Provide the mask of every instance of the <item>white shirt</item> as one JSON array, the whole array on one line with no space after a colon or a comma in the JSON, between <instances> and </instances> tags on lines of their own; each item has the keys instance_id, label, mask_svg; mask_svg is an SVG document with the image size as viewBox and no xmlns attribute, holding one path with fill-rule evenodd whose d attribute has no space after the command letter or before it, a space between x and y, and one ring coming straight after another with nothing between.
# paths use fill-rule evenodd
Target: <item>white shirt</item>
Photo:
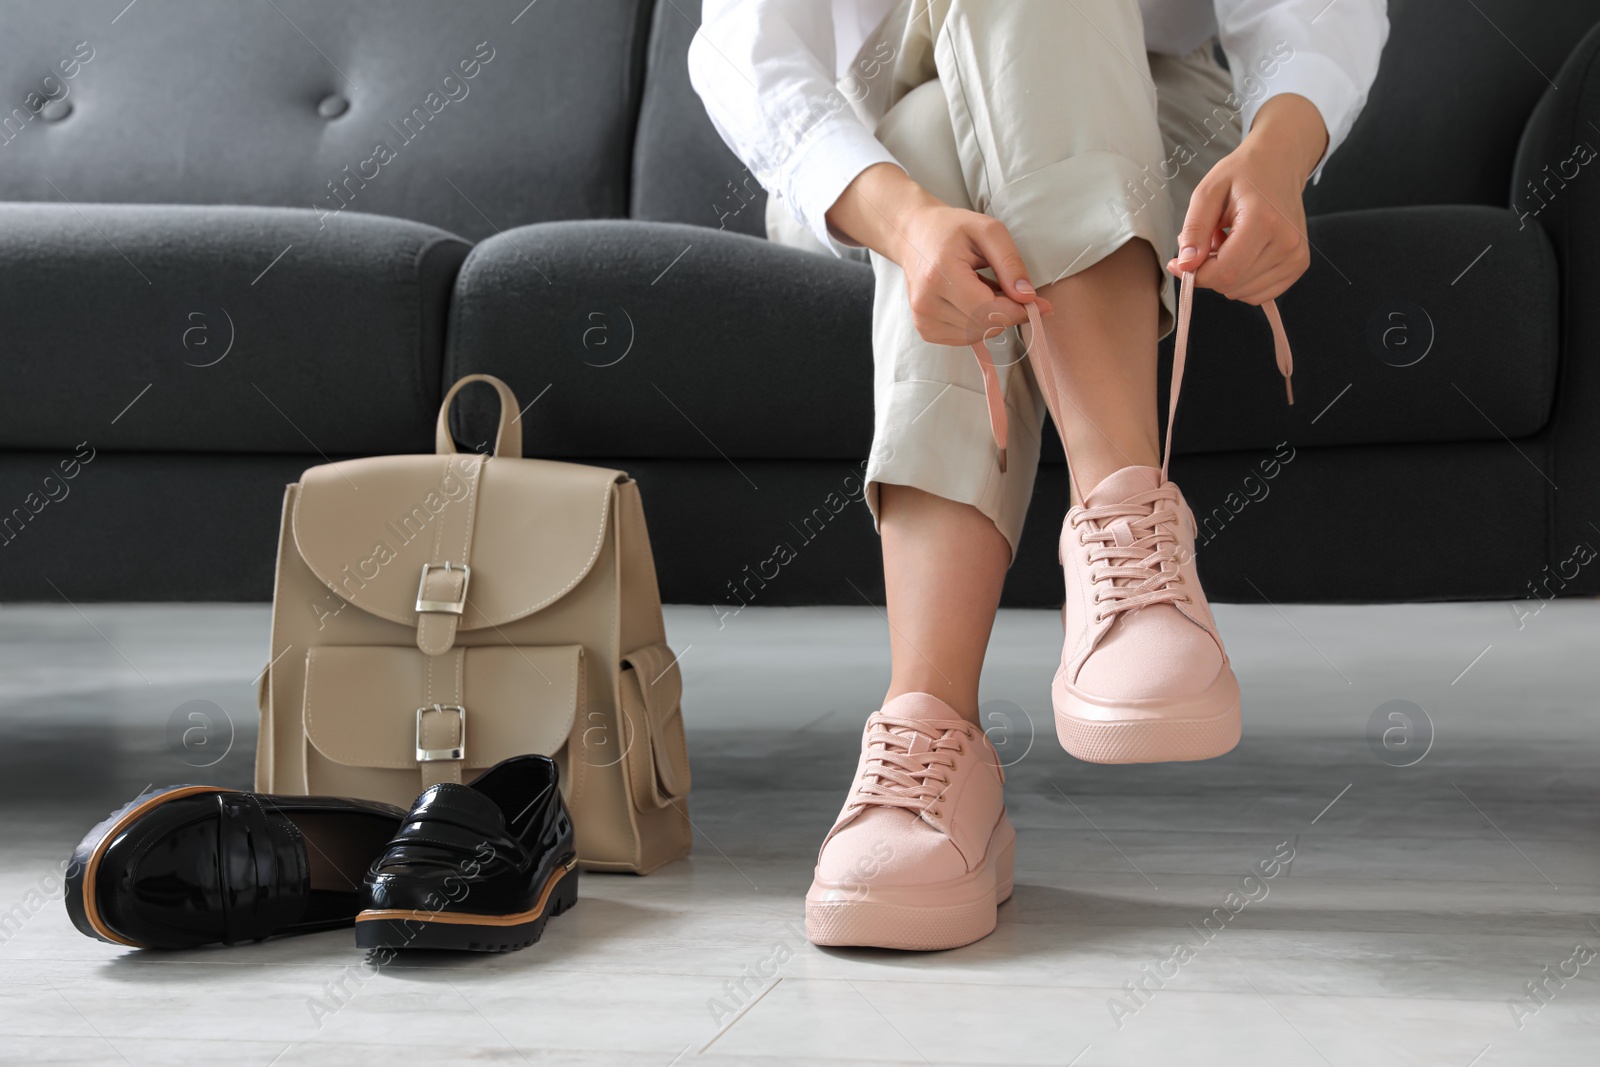
<instances>
[{"instance_id":1,"label":"white shirt","mask_svg":"<svg viewBox=\"0 0 1600 1067\"><path fill-rule=\"evenodd\" d=\"M895 6L896 0L709 0L704 0L702 26L688 50L690 78L720 135L764 187L838 255L843 249L824 217L846 187L862 170L879 162L897 162L872 132L886 107L888 91L870 86L873 78L887 78L893 46L886 41L863 53L864 46ZM1286 92L1301 95L1316 105L1329 132L1329 144L1313 178L1348 133L1368 94L1388 32L1385 0L1140 0L1147 51L1183 56L1216 35L1228 57L1245 131L1266 99Z\"/></svg>"}]
</instances>

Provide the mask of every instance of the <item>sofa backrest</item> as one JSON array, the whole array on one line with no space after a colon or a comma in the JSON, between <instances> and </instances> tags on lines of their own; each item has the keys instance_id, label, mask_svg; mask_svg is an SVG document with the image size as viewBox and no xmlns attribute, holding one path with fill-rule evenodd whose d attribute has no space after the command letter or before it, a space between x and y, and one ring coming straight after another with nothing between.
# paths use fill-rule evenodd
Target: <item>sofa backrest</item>
<instances>
[{"instance_id":1,"label":"sofa backrest","mask_svg":"<svg viewBox=\"0 0 1600 1067\"><path fill-rule=\"evenodd\" d=\"M1307 208L1313 213L1416 204L1484 204L1505 207L1512 203L1511 177L1516 148L1531 113L1573 48L1600 19L1600 3L1588 0L1389 0L1390 37L1370 99L1346 143L1329 163L1320 182L1307 191Z\"/></svg>"},{"instance_id":2,"label":"sofa backrest","mask_svg":"<svg viewBox=\"0 0 1600 1067\"><path fill-rule=\"evenodd\" d=\"M244 3L221 0L140 0L118 13L118 4L0 0L0 200L264 205L373 212L429 223L473 240L538 220L626 216L630 160L651 0L452 0L448 5L302 0Z\"/></svg>"},{"instance_id":3,"label":"sofa backrest","mask_svg":"<svg viewBox=\"0 0 1600 1067\"><path fill-rule=\"evenodd\" d=\"M244 5L216 0L139 0L108 20L101 5L0 0L0 200L264 205L372 212L430 223L473 240L531 221L629 216L764 234L764 192L714 132L688 80L684 55L700 19L700 0L539 0L526 6L500 0L453 0L448 7L303 0ZM1389 0L1392 34L1369 106L1307 200L1313 213L1419 203L1507 204L1514 148L1532 108L1577 40L1600 18L1595 0Z\"/></svg>"},{"instance_id":4,"label":"sofa backrest","mask_svg":"<svg viewBox=\"0 0 1600 1067\"><path fill-rule=\"evenodd\" d=\"M1388 0L1391 33L1369 102L1347 141L1306 196L1311 213L1416 204L1508 204L1514 151L1531 111L1572 48L1600 18L1600 5L1593 0ZM688 81L685 56L700 15L700 0L663 0L657 5L634 161L632 212L635 218L692 223L763 235L763 193L715 133Z\"/></svg>"},{"instance_id":5,"label":"sofa backrest","mask_svg":"<svg viewBox=\"0 0 1600 1067\"><path fill-rule=\"evenodd\" d=\"M658 0L654 16L633 166L632 217L643 220L687 223L765 237L765 191L716 132L689 80L686 58L689 45L701 22L701 0Z\"/></svg>"}]
</instances>

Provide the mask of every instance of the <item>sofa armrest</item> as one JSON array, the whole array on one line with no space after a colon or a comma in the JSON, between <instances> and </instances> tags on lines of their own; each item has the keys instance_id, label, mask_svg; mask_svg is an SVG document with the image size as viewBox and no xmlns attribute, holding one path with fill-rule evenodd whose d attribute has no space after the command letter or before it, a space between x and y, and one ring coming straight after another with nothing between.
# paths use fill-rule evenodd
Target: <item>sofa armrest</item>
<instances>
[{"instance_id":1,"label":"sofa armrest","mask_svg":"<svg viewBox=\"0 0 1600 1067\"><path fill-rule=\"evenodd\" d=\"M1600 286L1600 131L1590 119L1600 114L1600 25L1596 25L1574 49L1533 113L1519 145L1513 175L1512 204L1524 226L1542 226L1554 245L1561 272L1562 347L1553 420L1541 436L1550 444L1547 496L1551 518L1546 572L1529 576L1529 596L1547 597L1556 593L1600 593L1600 566L1584 566L1600 548L1600 392L1600 303L1593 295Z\"/></svg>"},{"instance_id":2,"label":"sofa armrest","mask_svg":"<svg viewBox=\"0 0 1600 1067\"><path fill-rule=\"evenodd\" d=\"M0 449L68 451L86 439L99 450L355 454L430 450L450 287L469 247L458 238L425 224L350 212L324 227L312 210L233 207L0 203L0 321L5 322L4 390L0 390Z\"/></svg>"},{"instance_id":3,"label":"sofa armrest","mask_svg":"<svg viewBox=\"0 0 1600 1067\"><path fill-rule=\"evenodd\" d=\"M843 459L865 457L872 434L871 269L738 234L685 225L621 220L537 224L510 230L475 247L458 277L446 358L446 379L483 371L507 380L528 409L523 419L525 455L589 460L609 457ZM486 399L470 390L463 395L455 430L466 449L493 438L493 418Z\"/></svg>"}]
</instances>

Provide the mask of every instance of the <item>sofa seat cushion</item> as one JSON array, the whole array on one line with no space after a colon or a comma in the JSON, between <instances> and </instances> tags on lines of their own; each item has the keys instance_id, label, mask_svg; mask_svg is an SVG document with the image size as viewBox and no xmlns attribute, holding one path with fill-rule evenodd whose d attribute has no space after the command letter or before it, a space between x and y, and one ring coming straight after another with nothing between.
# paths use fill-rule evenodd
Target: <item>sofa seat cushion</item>
<instances>
[{"instance_id":1,"label":"sofa seat cushion","mask_svg":"<svg viewBox=\"0 0 1600 1067\"><path fill-rule=\"evenodd\" d=\"M40 204L0 204L0 320L6 324L6 388L0 392L0 449L69 449L85 439L101 450L322 453L431 451L431 428L439 400L440 363L450 287L469 246L450 234L423 224L351 213L324 227L309 209Z\"/></svg>"},{"instance_id":2,"label":"sofa seat cushion","mask_svg":"<svg viewBox=\"0 0 1600 1067\"><path fill-rule=\"evenodd\" d=\"M866 455L872 432L870 317L873 286L870 268L732 233L673 223L599 221L541 224L512 230L476 245L458 277L446 362L447 378L485 371L507 380L528 410L523 418L524 454L591 461L630 456L670 458L843 458ZM496 412L488 389L473 389L456 404L458 437L468 449L493 438Z\"/></svg>"},{"instance_id":3,"label":"sofa seat cushion","mask_svg":"<svg viewBox=\"0 0 1600 1067\"><path fill-rule=\"evenodd\" d=\"M446 374L489 372L511 381L525 405L537 401L524 426L529 454L581 459L641 455L675 458L849 459L867 455L872 436L871 269L724 231L660 223L610 221L537 225L507 232L475 247L458 280ZM1559 279L1548 239L1508 211L1482 207L1424 207L1354 212L1311 219L1313 268L1280 302L1295 354L1295 406L1288 407L1261 311L1204 290L1198 295L1176 445L1179 454L1267 448L1287 439L1302 447L1524 438L1545 426L1551 409L1557 357ZM492 411L474 406L483 398L468 398L461 430L470 445L492 438ZM1061 462L1053 433L1047 435L1046 462ZM1164 344L1163 371L1170 367L1171 338Z\"/></svg>"}]
</instances>

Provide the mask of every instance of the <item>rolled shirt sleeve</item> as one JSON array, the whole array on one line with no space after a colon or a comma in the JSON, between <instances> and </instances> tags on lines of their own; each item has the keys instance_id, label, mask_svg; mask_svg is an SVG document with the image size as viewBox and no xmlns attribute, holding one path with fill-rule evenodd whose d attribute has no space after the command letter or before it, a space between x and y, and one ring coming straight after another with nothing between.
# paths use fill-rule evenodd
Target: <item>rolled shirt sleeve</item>
<instances>
[{"instance_id":1,"label":"rolled shirt sleeve","mask_svg":"<svg viewBox=\"0 0 1600 1067\"><path fill-rule=\"evenodd\" d=\"M865 169L880 162L896 163L893 156L863 123L836 84L834 28L829 4L808 0L705 0L701 29L692 42L687 59L691 81L721 138L768 191L777 198L836 255L852 244L827 226L826 214L850 182Z\"/></svg>"},{"instance_id":2,"label":"rolled shirt sleeve","mask_svg":"<svg viewBox=\"0 0 1600 1067\"><path fill-rule=\"evenodd\" d=\"M1215 0L1219 39L1228 56L1236 91L1242 100L1241 119L1246 132L1265 101L1285 93L1299 94L1316 106L1328 130L1329 144L1311 179L1318 180L1327 161L1344 141L1366 102L1389 30L1384 0Z\"/></svg>"}]
</instances>

